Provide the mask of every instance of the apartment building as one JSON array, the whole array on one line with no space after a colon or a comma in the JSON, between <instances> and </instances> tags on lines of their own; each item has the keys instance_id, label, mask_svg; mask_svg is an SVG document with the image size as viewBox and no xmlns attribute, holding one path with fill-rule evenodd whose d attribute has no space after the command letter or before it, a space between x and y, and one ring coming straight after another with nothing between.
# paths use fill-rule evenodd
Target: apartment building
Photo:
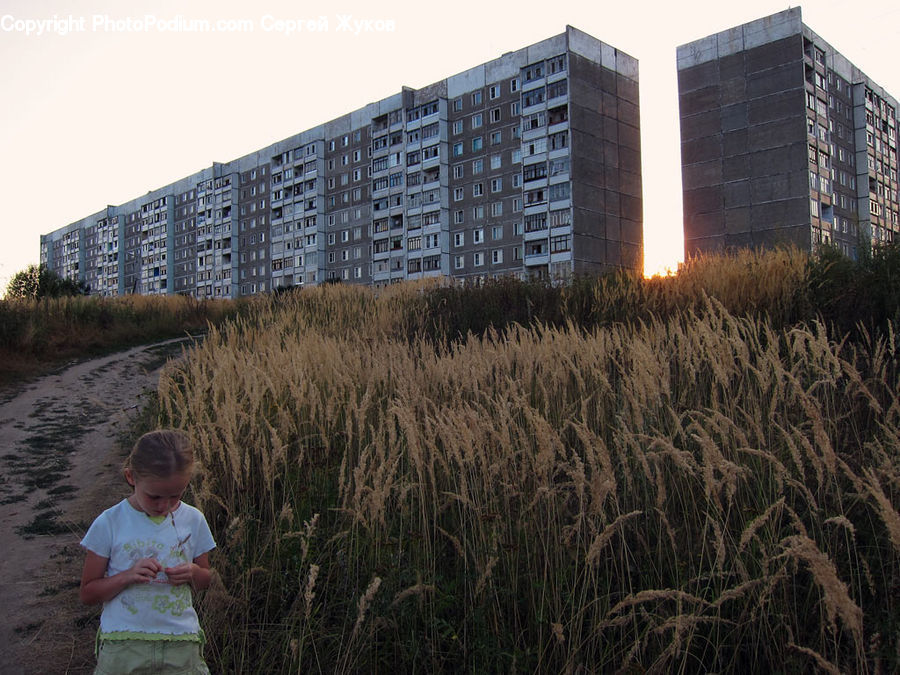
<instances>
[{"instance_id":1,"label":"apartment building","mask_svg":"<svg viewBox=\"0 0 900 675\"><path fill-rule=\"evenodd\" d=\"M678 47L677 58L681 132L685 256L737 247L769 247L790 243L809 251L824 243L835 245L855 259L861 248L893 240L898 230L897 101L803 23L799 6Z\"/></svg>"},{"instance_id":2,"label":"apartment building","mask_svg":"<svg viewBox=\"0 0 900 675\"><path fill-rule=\"evenodd\" d=\"M559 279L621 267L642 270L642 203L637 60L570 26L565 32L417 90L410 88L230 162L219 163L127 203L107 208L41 237L41 261L62 276L86 280L94 294L181 293L200 297L234 297L331 281L376 285L434 276L480 279L502 275Z\"/></svg>"}]
</instances>

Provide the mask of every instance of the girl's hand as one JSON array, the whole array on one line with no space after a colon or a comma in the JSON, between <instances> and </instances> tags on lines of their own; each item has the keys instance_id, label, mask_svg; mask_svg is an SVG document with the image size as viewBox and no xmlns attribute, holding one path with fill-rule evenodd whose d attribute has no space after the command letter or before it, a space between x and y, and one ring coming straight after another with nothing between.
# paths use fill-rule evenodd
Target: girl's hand
<instances>
[{"instance_id":1,"label":"girl's hand","mask_svg":"<svg viewBox=\"0 0 900 675\"><path fill-rule=\"evenodd\" d=\"M111 600L128 587L134 584L145 584L151 582L162 569L162 565L155 559L147 558L139 560L129 569L109 577L106 576L109 559L87 550L82 576L80 595L81 601L88 605L104 603Z\"/></svg>"},{"instance_id":2,"label":"girl's hand","mask_svg":"<svg viewBox=\"0 0 900 675\"><path fill-rule=\"evenodd\" d=\"M129 578L128 583L148 583L154 580L159 572L163 571L163 567L161 563L155 559L151 558L144 558L137 561L128 571Z\"/></svg>"},{"instance_id":3,"label":"girl's hand","mask_svg":"<svg viewBox=\"0 0 900 675\"><path fill-rule=\"evenodd\" d=\"M193 583L195 569L197 566L193 563L184 563L173 567L164 568L164 571L168 578L169 583L176 586L186 584Z\"/></svg>"},{"instance_id":4,"label":"girl's hand","mask_svg":"<svg viewBox=\"0 0 900 675\"><path fill-rule=\"evenodd\" d=\"M187 562L164 570L171 585L179 585L190 584L194 590L201 590L209 587L211 580L211 572L209 566L208 554L205 553L195 558L192 562Z\"/></svg>"}]
</instances>

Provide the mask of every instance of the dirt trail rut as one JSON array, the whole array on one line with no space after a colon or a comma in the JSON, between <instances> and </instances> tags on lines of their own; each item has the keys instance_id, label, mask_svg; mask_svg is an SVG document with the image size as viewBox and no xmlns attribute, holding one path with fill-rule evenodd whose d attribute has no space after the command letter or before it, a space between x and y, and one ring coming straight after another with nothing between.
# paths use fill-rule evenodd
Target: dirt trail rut
<instances>
[{"instance_id":1,"label":"dirt trail rut","mask_svg":"<svg viewBox=\"0 0 900 675\"><path fill-rule=\"evenodd\" d=\"M73 365L27 385L13 393L0 393L0 613L0 674L23 675L51 673L90 673L94 667L93 644L100 609L82 606L77 599L83 553L78 543L95 515L129 493L119 471L123 458L118 439L158 384L159 370L167 359L180 354L185 338L137 348Z\"/></svg>"}]
</instances>

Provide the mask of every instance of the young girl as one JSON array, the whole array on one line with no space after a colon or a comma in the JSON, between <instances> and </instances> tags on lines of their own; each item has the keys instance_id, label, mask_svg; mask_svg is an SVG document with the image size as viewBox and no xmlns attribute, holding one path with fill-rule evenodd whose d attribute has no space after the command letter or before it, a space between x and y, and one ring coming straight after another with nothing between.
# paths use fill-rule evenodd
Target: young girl
<instances>
[{"instance_id":1,"label":"young girl","mask_svg":"<svg viewBox=\"0 0 900 675\"><path fill-rule=\"evenodd\" d=\"M81 601L87 604L103 603L100 625L97 673L166 672L209 674L201 654L202 632L192 602L192 590L208 588L211 576L207 553L216 546L208 525L201 511L180 501L192 475L193 452L186 436L179 431L161 430L147 433L139 439L125 463L124 474L133 491L132 495L105 511L94 521L81 543L86 550L80 593Z\"/></svg>"}]
</instances>

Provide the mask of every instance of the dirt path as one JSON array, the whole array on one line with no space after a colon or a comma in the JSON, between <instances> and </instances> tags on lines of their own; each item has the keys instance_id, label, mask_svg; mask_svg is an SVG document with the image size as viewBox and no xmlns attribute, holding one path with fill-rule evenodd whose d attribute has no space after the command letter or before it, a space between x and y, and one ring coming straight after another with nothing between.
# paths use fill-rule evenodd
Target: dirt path
<instances>
[{"instance_id":1,"label":"dirt path","mask_svg":"<svg viewBox=\"0 0 900 675\"><path fill-rule=\"evenodd\" d=\"M74 365L41 379L0 400L0 610L4 615L0 625L0 674L92 673L94 639L100 609L82 606L77 599L83 555L78 543L94 517L129 493L119 471L123 458L119 437L145 404L147 393L156 389L160 368L167 359L180 354L184 339L138 348Z\"/></svg>"}]
</instances>

